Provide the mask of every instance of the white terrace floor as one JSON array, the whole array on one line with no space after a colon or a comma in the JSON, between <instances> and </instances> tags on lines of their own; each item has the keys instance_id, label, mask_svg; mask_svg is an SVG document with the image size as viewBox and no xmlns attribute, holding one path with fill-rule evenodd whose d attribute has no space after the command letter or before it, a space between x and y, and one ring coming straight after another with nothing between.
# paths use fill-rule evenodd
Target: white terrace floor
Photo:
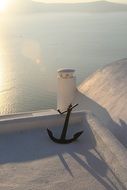
<instances>
[{"instance_id":1,"label":"white terrace floor","mask_svg":"<svg viewBox=\"0 0 127 190\"><path fill-rule=\"evenodd\" d=\"M49 138L45 130L39 129L34 130L26 131L11 134L1 135L0 138L0 190L66 190L117 190L121 190L122 188L117 178L108 167L105 162L95 148L95 143L85 132L78 141L72 144L68 145L61 145L53 143Z\"/></svg>"}]
</instances>

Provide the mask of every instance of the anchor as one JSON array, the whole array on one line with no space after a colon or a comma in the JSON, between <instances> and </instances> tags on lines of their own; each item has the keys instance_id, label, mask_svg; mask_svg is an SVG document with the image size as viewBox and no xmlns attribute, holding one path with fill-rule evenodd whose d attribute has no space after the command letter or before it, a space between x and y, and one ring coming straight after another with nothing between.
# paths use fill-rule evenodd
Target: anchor
<instances>
[{"instance_id":1,"label":"anchor","mask_svg":"<svg viewBox=\"0 0 127 190\"><path fill-rule=\"evenodd\" d=\"M74 142L72 141L76 141L83 132L83 131L78 132L72 136L74 137L70 139L66 139L66 136L69 122L70 116L72 109L73 109L77 106L79 105L77 104L76 103L73 107L72 104L70 104L67 110L67 111L62 112L59 110L57 110L61 115L65 113L67 113L65 120L64 125L60 139L55 138L53 135L52 130L51 132L48 128L47 130L48 134L52 141L56 142L54 143L64 144L68 144Z\"/></svg>"}]
</instances>

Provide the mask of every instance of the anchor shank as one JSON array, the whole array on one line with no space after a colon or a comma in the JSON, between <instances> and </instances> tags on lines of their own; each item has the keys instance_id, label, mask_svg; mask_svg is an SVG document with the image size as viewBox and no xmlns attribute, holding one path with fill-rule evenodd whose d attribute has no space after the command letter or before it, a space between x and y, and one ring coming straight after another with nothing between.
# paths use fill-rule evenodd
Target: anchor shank
<instances>
[{"instance_id":1,"label":"anchor shank","mask_svg":"<svg viewBox=\"0 0 127 190\"><path fill-rule=\"evenodd\" d=\"M68 109L67 114L64 125L61 136L61 139L63 139L63 141L66 137L66 135L68 127L69 120L71 111L72 111L72 109Z\"/></svg>"}]
</instances>

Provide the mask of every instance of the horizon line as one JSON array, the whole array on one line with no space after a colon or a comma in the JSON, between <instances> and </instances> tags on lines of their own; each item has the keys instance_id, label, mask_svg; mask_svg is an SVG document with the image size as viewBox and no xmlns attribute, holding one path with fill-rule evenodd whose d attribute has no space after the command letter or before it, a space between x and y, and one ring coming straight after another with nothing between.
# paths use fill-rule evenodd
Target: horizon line
<instances>
[{"instance_id":1,"label":"horizon line","mask_svg":"<svg viewBox=\"0 0 127 190\"><path fill-rule=\"evenodd\" d=\"M84 4L91 3L104 2L115 4L121 4L126 5L127 3L121 2L113 2L109 0L98 0L86 2L85 1L75 2L68 2L70 3L66 2L46 2L42 0L32 0L32 1L46 4Z\"/></svg>"}]
</instances>

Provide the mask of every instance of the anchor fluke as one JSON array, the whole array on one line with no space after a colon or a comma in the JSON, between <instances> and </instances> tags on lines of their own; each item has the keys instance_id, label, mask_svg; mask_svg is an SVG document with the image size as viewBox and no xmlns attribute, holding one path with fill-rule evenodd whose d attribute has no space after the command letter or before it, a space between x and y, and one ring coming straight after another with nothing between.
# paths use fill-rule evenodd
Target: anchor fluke
<instances>
[{"instance_id":1,"label":"anchor fluke","mask_svg":"<svg viewBox=\"0 0 127 190\"><path fill-rule=\"evenodd\" d=\"M50 138L54 137L53 136L52 130L51 132L48 128L47 131Z\"/></svg>"},{"instance_id":2,"label":"anchor fluke","mask_svg":"<svg viewBox=\"0 0 127 190\"><path fill-rule=\"evenodd\" d=\"M52 130L51 132L48 128L47 130L48 134L51 140L55 142L55 143L59 143L59 139L55 138L53 135Z\"/></svg>"},{"instance_id":3,"label":"anchor fluke","mask_svg":"<svg viewBox=\"0 0 127 190\"><path fill-rule=\"evenodd\" d=\"M74 136L74 138L75 140L80 137L83 132L84 131L79 131L81 132L77 132Z\"/></svg>"}]
</instances>

